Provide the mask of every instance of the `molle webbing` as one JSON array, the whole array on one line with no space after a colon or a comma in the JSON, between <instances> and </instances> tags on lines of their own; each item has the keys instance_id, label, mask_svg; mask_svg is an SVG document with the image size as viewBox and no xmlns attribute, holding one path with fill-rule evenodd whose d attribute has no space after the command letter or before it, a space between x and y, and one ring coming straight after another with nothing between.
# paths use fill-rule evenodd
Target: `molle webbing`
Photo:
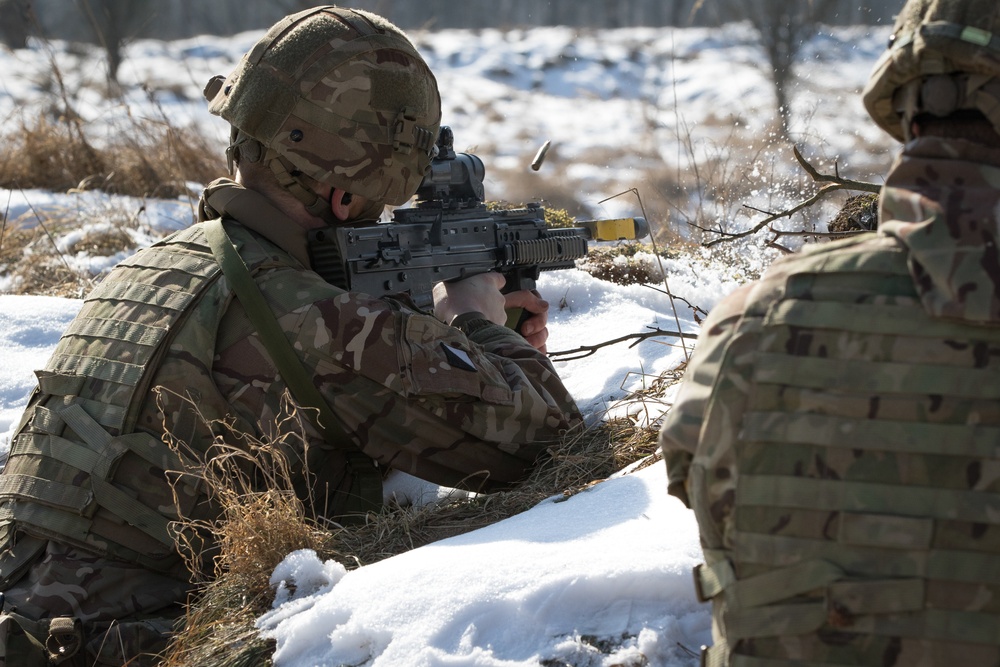
<instances>
[{"instance_id":1,"label":"molle webbing","mask_svg":"<svg viewBox=\"0 0 1000 667\"><path fill-rule=\"evenodd\" d=\"M708 664L775 666L793 664L755 643L755 658L728 653L739 640L813 635L816 631L857 633L916 641L964 643L1000 648L1000 607L988 601L1000 595L1000 573L996 567L1000 537L1000 411L987 406L1000 397L1000 329L927 318L912 287L903 253L884 253L881 259L860 257L849 249L816 258L806 255L786 283L785 295L764 314L738 449L733 550L713 554L695 576L704 597L725 597L724 625L728 643L705 655ZM805 660L795 665L827 664Z\"/></svg>"},{"instance_id":2,"label":"molle webbing","mask_svg":"<svg viewBox=\"0 0 1000 667\"><path fill-rule=\"evenodd\" d=\"M198 303L217 284L220 272L210 254L197 252L197 230L183 231L121 263L85 300L82 310L61 338L46 368L38 373L39 390L29 405L23 425L13 439L9 460L0 479L0 524L12 521L16 529L27 534L64 541L102 555L140 564L154 570L175 573L179 567L171 521L178 519L168 506L144 504L142 485L135 480L116 480L116 472L123 457L130 453L157 471L187 470L191 466L154 435L134 431L136 416L142 404L148 400L153 376L172 341ZM187 495L197 495L197 489L184 480Z\"/></svg>"},{"instance_id":3,"label":"molle webbing","mask_svg":"<svg viewBox=\"0 0 1000 667\"><path fill-rule=\"evenodd\" d=\"M153 459L153 452L167 455L163 458L175 458L165 445L148 434L136 433L113 438L78 405L73 404L60 411L60 417L82 439L82 443L50 434L18 439L17 448L11 455L50 458L88 476L85 484L66 484L44 477L13 473L0 476L0 496L36 503L45 507L36 511L47 520L39 528L50 530L57 526L72 527L72 536L84 543L88 542L87 523L83 518L92 515L97 506L102 507L171 549L174 542L167 527L168 519L155 510L141 505L132 497L108 481L120 457L130 449L147 459ZM14 520L23 521L16 510L12 513ZM62 516L61 511L71 516ZM42 463L42 473L46 472Z\"/></svg>"},{"instance_id":4,"label":"molle webbing","mask_svg":"<svg viewBox=\"0 0 1000 667\"><path fill-rule=\"evenodd\" d=\"M101 380L107 386L89 391L114 409L132 409L122 415L121 423L108 426L120 433L132 429L137 403L145 399L151 377L157 366L156 362L167 350L166 342L169 331L176 331L180 320L218 277L220 271L210 256L200 256L194 253L166 252L155 248L123 261L116 270L119 279L103 282L86 298L83 309L65 333L46 369L50 373ZM140 322L129 318L134 309L141 309L145 318ZM115 355L105 354L104 349L109 343L115 346ZM176 237L175 243L183 243L190 232ZM98 413L94 417L103 423L105 415Z\"/></svg>"}]
</instances>

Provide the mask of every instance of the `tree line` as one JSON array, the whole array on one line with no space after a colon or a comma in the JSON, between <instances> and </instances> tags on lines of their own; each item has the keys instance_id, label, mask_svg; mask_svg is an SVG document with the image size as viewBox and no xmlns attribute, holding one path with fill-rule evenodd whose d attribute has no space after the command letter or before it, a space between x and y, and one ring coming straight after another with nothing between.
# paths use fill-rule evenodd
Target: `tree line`
<instances>
[{"instance_id":1,"label":"tree line","mask_svg":"<svg viewBox=\"0 0 1000 667\"><path fill-rule=\"evenodd\" d=\"M789 90L794 77L794 65L801 47L825 25L871 25L891 23L895 4L874 0L420 0L353 0L349 6L371 10L388 18L404 29L487 28L563 25L585 29L609 29L636 26L715 26L739 20L752 25L767 63L782 129L787 131L789 120ZM26 46L29 36L94 42L106 49L109 86L114 91L125 44L137 38L177 39L201 34L224 35L266 28L286 15L315 5L308 0L71 0L0 0L0 36L11 49Z\"/></svg>"},{"instance_id":2,"label":"tree line","mask_svg":"<svg viewBox=\"0 0 1000 667\"><path fill-rule=\"evenodd\" d=\"M508 28L545 25L562 25L593 29L638 26L712 26L753 17L786 21L789 14L814 13L815 5L823 5L823 21L833 25L890 24L902 1L886 3L880 0L671 0L420 0L354 0L339 4L377 12L405 29L486 28ZM29 36L106 44L119 40L142 38L178 39L199 34L229 35L244 31L266 28L284 15L318 4L305 0L99 0L0 0L0 37L11 49L24 46ZM774 11L759 12L761 4ZM785 7L785 16L776 10Z\"/></svg>"}]
</instances>

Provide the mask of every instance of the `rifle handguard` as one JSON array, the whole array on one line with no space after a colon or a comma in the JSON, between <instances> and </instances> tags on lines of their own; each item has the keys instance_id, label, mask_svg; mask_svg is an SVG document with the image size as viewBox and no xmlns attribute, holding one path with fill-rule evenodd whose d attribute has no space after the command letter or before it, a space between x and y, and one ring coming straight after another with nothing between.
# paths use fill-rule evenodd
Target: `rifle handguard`
<instances>
[{"instance_id":1,"label":"rifle handguard","mask_svg":"<svg viewBox=\"0 0 1000 667\"><path fill-rule=\"evenodd\" d=\"M547 264L554 265L566 262L571 264L575 260L585 257L588 251L586 238L570 235L536 239L515 241L510 244L511 265L522 265Z\"/></svg>"}]
</instances>

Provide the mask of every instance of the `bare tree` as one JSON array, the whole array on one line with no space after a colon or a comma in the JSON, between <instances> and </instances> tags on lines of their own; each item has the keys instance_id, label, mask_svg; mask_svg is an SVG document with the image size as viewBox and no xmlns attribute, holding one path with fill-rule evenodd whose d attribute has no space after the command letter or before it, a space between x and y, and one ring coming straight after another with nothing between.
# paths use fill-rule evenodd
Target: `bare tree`
<instances>
[{"instance_id":1,"label":"bare tree","mask_svg":"<svg viewBox=\"0 0 1000 667\"><path fill-rule=\"evenodd\" d=\"M149 0L76 0L90 26L97 41L106 51L109 84L116 89L118 85L118 71L123 59L123 50L128 41L136 37L145 25L151 22L155 9L154 4Z\"/></svg>"},{"instance_id":2,"label":"bare tree","mask_svg":"<svg viewBox=\"0 0 1000 667\"><path fill-rule=\"evenodd\" d=\"M664 0L454 0L352 0L344 4L382 14L404 29L485 28L508 28L516 26L559 25L594 29L634 26L716 26L729 21L756 20L774 28L790 27L794 32L808 27L805 21L819 5L836 5L829 22L839 25L861 22L872 25L889 22L902 1L886 3L882 0ZM93 41L121 51L116 32L127 40L137 37L171 39L199 34L231 35L246 30L264 30L285 15L318 4L314 0L0 0L0 33L7 28L10 6L31 3L39 25L31 31L53 38ZM782 38L784 43L795 44L795 33ZM155 21L149 18L155 10ZM785 9L784 15L774 13Z\"/></svg>"},{"instance_id":3,"label":"bare tree","mask_svg":"<svg viewBox=\"0 0 1000 667\"><path fill-rule=\"evenodd\" d=\"M22 48L26 47L30 29L34 23L32 12L31 0L0 0L0 40L11 49Z\"/></svg>"},{"instance_id":4,"label":"bare tree","mask_svg":"<svg viewBox=\"0 0 1000 667\"><path fill-rule=\"evenodd\" d=\"M769 73L775 93L777 111L783 131L787 134L790 118L790 88L794 78L794 65L802 48L820 29L821 24L835 17L841 0L700 0L695 7L695 11L713 6L720 21L748 21L757 34L769 67Z\"/></svg>"}]
</instances>

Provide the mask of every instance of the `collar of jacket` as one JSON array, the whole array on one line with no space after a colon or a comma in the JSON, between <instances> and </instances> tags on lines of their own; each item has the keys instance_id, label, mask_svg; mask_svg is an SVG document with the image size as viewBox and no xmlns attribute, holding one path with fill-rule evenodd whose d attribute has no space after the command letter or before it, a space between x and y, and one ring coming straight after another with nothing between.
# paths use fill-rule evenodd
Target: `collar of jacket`
<instances>
[{"instance_id":1,"label":"collar of jacket","mask_svg":"<svg viewBox=\"0 0 1000 667\"><path fill-rule=\"evenodd\" d=\"M199 204L199 222L220 217L232 218L253 231L261 235L291 255L304 267L311 267L308 251L306 231L262 195L227 178L220 178L210 183L205 189Z\"/></svg>"},{"instance_id":2,"label":"collar of jacket","mask_svg":"<svg viewBox=\"0 0 1000 667\"><path fill-rule=\"evenodd\" d=\"M926 137L910 142L887 176L880 199L879 230L881 235L895 238L906 248L911 276L926 311L933 317L957 319L975 323L1000 325L1000 151L965 141Z\"/></svg>"}]
</instances>

